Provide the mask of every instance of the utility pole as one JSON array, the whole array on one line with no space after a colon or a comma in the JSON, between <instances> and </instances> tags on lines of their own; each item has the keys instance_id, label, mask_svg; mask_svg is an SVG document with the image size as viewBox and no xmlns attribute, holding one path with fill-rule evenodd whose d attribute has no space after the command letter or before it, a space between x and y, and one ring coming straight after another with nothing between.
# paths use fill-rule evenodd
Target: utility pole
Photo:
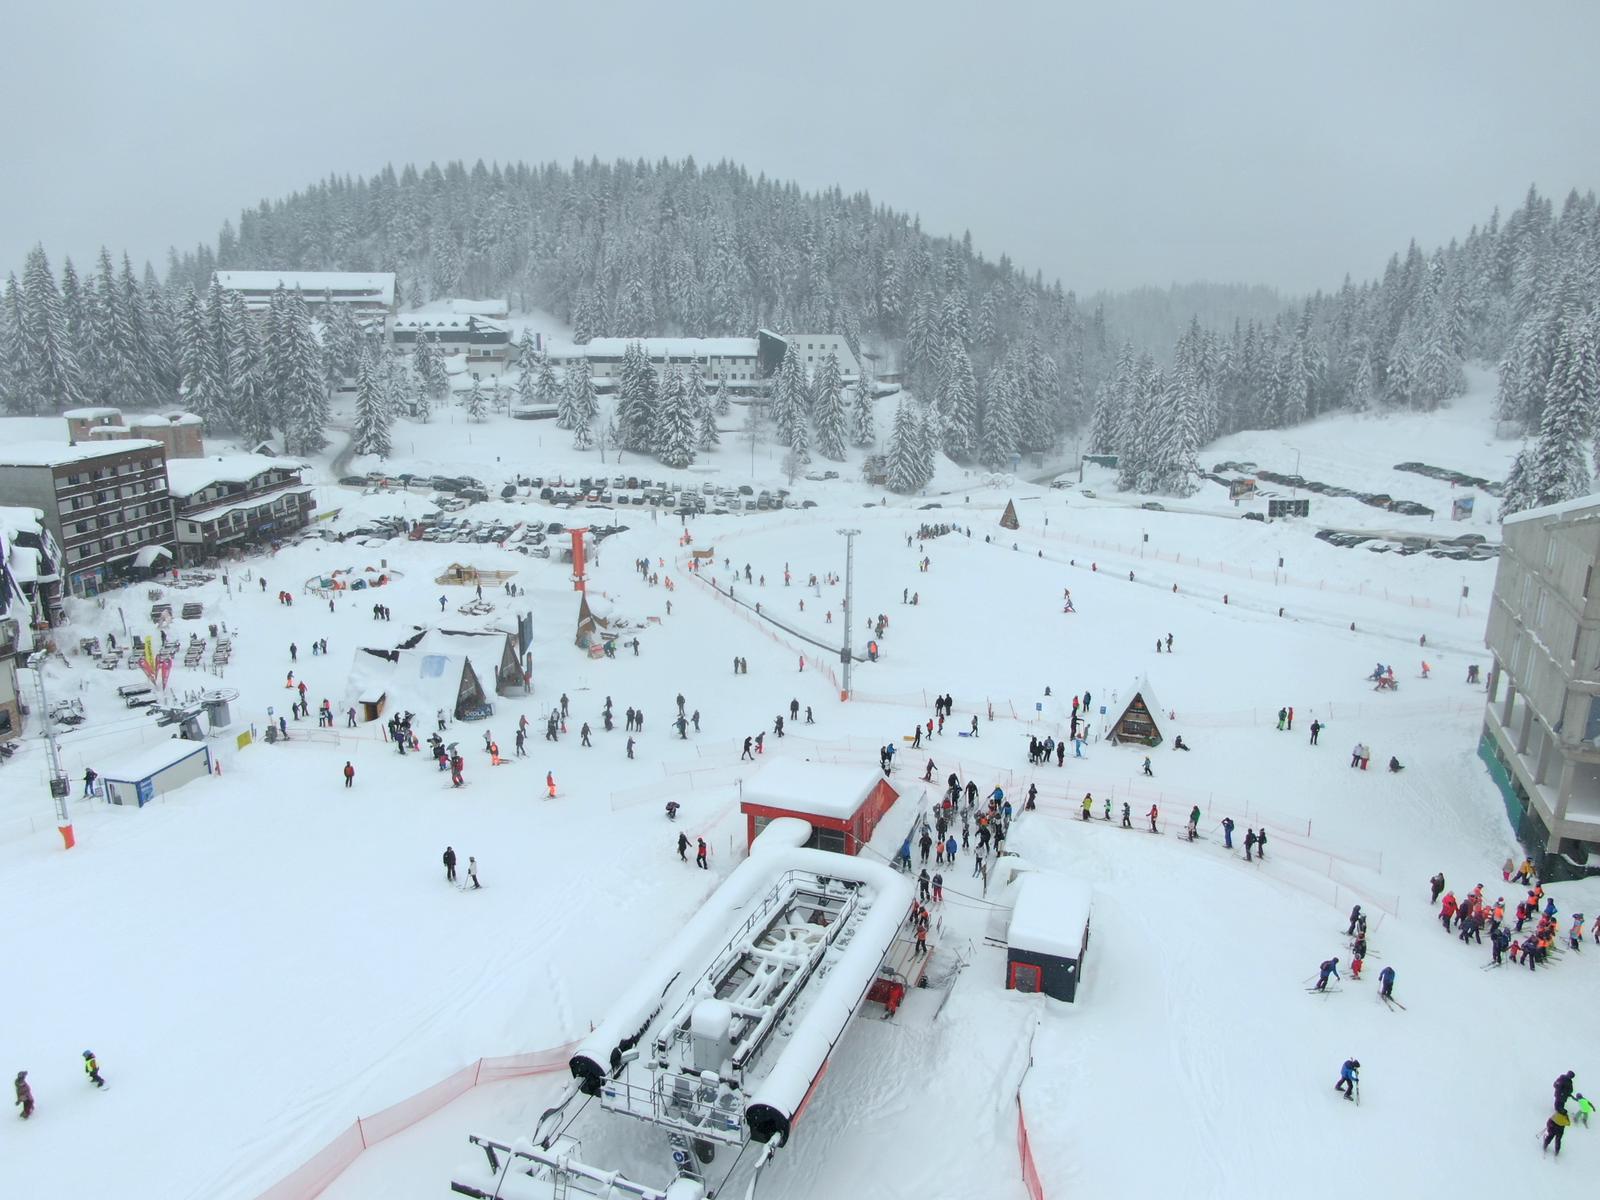
<instances>
[{"instance_id":1,"label":"utility pole","mask_svg":"<svg viewBox=\"0 0 1600 1200\"><path fill-rule=\"evenodd\" d=\"M64 848L69 849L75 847L75 837L66 805L69 783L61 767L59 753L47 696L44 675L46 652L38 650L29 662L34 671L36 690L38 697L38 718L44 726L50 772L49 789L54 800L58 829L64 841Z\"/></svg>"},{"instance_id":2,"label":"utility pole","mask_svg":"<svg viewBox=\"0 0 1600 1200\"><path fill-rule=\"evenodd\" d=\"M852 657L851 640L853 629L853 539L860 533L859 529L841 529L837 532L845 537L847 542L846 555L845 590L843 610L843 623L844 631L841 658L843 669L841 700L849 700L851 693Z\"/></svg>"}]
</instances>

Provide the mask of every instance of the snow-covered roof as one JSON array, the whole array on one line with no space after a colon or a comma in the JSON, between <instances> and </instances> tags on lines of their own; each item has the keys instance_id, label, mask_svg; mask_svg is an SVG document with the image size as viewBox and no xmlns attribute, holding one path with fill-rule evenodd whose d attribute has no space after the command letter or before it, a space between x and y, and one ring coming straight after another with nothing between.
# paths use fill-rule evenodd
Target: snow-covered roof
<instances>
[{"instance_id":1,"label":"snow-covered roof","mask_svg":"<svg viewBox=\"0 0 1600 1200\"><path fill-rule=\"evenodd\" d=\"M100 420L113 417L121 419L121 410L117 408L101 406L97 407L92 406L71 409L66 411L61 415L66 419L73 420Z\"/></svg>"},{"instance_id":2,"label":"snow-covered roof","mask_svg":"<svg viewBox=\"0 0 1600 1200\"><path fill-rule=\"evenodd\" d=\"M387 272L365 273L302 271L220 270L215 273L216 282L223 288L231 290L269 292L281 285L291 291L299 291L308 299L316 299L319 293L334 292L336 300L342 298L336 293L361 293L361 298L369 298L392 304L394 299L395 275Z\"/></svg>"},{"instance_id":3,"label":"snow-covered roof","mask_svg":"<svg viewBox=\"0 0 1600 1200\"><path fill-rule=\"evenodd\" d=\"M101 777L115 782L137 782L196 754L208 751L205 743L174 738L121 757L106 765L96 766Z\"/></svg>"},{"instance_id":4,"label":"snow-covered roof","mask_svg":"<svg viewBox=\"0 0 1600 1200\"><path fill-rule=\"evenodd\" d=\"M473 315L498 319L503 319L509 316L510 308L508 299L483 299L445 298L433 303L443 307L445 311L463 315Z\"/></svg>"},{"instance_id":5,"label":"snow-covered roof","mask_svg":"<svg viewBox=\"0 0 1600 1200\"><path fill-rule=\"evenodd\" d=\"M1055 873L1036 871L1020 876L1015 887L1016 899L1011 915L1007 935L1008 946L1016 949L1030 950L1076 960L1082 949L1083 933L1090 916L1092 893L1091 885Z\"/></svg>"},{"instance_id":6,"label":"snow-covered roof","mask_svg":"<svg viewBox=\"0 0 1600 1200\"><path fill-rule=\"evenodd\" d=\"M73 445L53 442L26 442L0 447L0 466L57 467L145 449L160 449L162 444L156 441L143 439L122 439L109 444L98 442Z\"/></svg>"},{"instance_id":7,"label":"snow-covered roof","mask_svg":"<svg viewBox=\"0 0 1600 1200\"><path fill-rule=\"evenodd\" d=\"M175 412L168 414L152 414L133 417L128 422L130 428L136 429L141 426L154 425L189 426L204 424L200 415L188 412Z\"/></svg>"},{"instance_id":8,"label":"snow-covered roof","mask_svg":"<svg viewBox=\"0 0 1600 1200\"><path fill-rule=\"evenodd\" d=\"M248 512L274 502L281 497L293 494L302 495L314 493L315 487L309 484L287 484L237 501L221 502L193 511L179 511L178 516L181 520L206 522L228 515L235 511Z\"/></svg>"},{"instance_id":9,"label":"snow-covered roof","mask_svg":"<svg viewBox=\"0 0 1600 1200\"><path fill-rule=\"evenodd\" d=\"M467 656L411 651L398 651L398 660L394 661L357 649L345 688L346 703L355 698L386 692L390 713L408 709L429 718L438 708L453 714L458 702L460 682Z\"/></svg>"},{"instance_id":10,"label":"snow-covered roof","mask_svg":"<svg viewBox=\"0 0 1600 1200\"><path fill-rule=\"evenodd\" d=\"M410 312L399 314L394 318L393 327L396 331L419 331L423 332L475 330L485 332L509 332L508 322L476 314Z\"/></svg>"},{"instance_id":11,"label":"snow-covered roof","mask_svg":"<svg viewBox=\"0 0 1600 1200\"><path fill-rule=\"evenodd\" d=\"M1596 515L1600 515L1600 495L1590 494L1562 502L1522 511L1504 518L1502 524L1511 525L1531 521L1562 517L1572 517L1589 514L1591 509Z\"/></svg>"},{"instance_id":12,"label":"snow-covered roof","mask_svg":"<svg viewBox=\"0 0 1600 1200\"><path fill-rule=\"evenodd\" d=\"M653 359L667 358L756 357L758 352L757 339L738 337L699 338L623 338L605 337L593 339L584 345L552 343L549 353L553 359L602 358L621 357L632 343L641 344L647 356Z\"/></svg>"},{"instance_id":13,"label":"snow-covered roof","mask_svg":"<svg viewBox=\"0 0 1600 1200\"><path fill-rule=\"evenodd\" d=\"M879 771L867 765L820 764L806 760L779 757L768 761L742 785L742 802L845 820L854 815L883 777Z\"/></svg>"},{"instance_id":14,"label":"snow-covered roof","mask_svg":"<svg viewBox=\"0 0 1600 1200\"><path fill-rule=\"evenodd\" d=\"M175 498L187 497L213 484L221 482L246 484L266 471L274 469L301 470L306 465L302 459L281 458L258 454L227 454L195 459L171 459L167 464L169 491Z\"/></svg>"}]
</instances>

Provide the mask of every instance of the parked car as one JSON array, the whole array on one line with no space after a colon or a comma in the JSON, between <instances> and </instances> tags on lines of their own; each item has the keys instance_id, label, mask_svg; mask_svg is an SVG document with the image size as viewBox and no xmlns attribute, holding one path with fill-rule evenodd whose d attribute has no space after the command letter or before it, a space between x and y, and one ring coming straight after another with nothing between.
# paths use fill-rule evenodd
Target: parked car
<instances>
[{"instance_id":1,"label":"parked car","mask_svg":"<svg viewBox=\"0 0 1600 1200\"><path fill-rule=\"evenodd\" d=\"M346 476L340 478L338 482L343 486L365 487L368 481L365 477L359 476Z\"/></svg>"},{"instance_id":2,"label":"parked car","mask_svg":"<svg viewBox=\"0 0 1600 1200\"><path fill-rule=\"evenodd\" d=\"M1153 511L1166 511L1164 505L1155 501L1146 501L1139 506L1143 509Z\"/></svg>"}]
</instances>

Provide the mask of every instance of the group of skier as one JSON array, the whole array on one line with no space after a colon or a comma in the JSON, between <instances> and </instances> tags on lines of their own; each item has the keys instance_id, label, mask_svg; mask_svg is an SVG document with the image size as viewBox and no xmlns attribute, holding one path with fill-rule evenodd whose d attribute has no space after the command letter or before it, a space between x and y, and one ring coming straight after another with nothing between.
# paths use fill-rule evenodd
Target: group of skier
<instances>
[{"instance_id":1,"label":"group of skier","mask_svg":"<svg viewBox=\"0 0 1600 1200\"><path fill-rule=\"evenodd\" d=\"M1508 956L1512 965L1525 964L1531 972L1561 955L1559 914L1554 898L1545 895L1542 885L1535 885L1510 913L1514 925L1508 930L1506 904L1503 896L1488 902L1481 882L1462 899L1445 890L1442 872L1430 881L1433 899L1440 904L1438 916L1445 931L1454 931L1461 942L1482 944L1487 931L1492 955L1487 967L1500 967ZM1580 952L1585 933L1585 914L1574 913L1566 933L1567 949ZM1595 941L1600 945L1600 920L1595 921Z\"/></svg>"}]
</instances>

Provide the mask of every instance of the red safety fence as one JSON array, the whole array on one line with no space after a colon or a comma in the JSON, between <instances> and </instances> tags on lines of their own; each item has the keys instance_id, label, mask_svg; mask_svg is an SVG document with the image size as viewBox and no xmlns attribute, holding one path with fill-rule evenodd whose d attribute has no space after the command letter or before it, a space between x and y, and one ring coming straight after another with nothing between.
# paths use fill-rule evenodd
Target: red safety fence
<instances>
[{"instance_id":1,"label":"red safety fence","mask_svg":"<svg viewBox=\"0 0 1600 1200\"><path fill-rule=\"evenodd\" d=\"M1044 1200L1045 1194L1032 1153L1024 1112L1019 1095L1018 1100L1018 1124L1017 1129L1018 1149L1023 1183L1032 1200Z\"/></svg>"},{"instance_id":2,"label":"red safety fence","mask_svg":"<svg viewBox=\"0 0 1600 1200\"><path fill-rule=\"evenodd\" d=\"M551 1049L517 1055L482 1058L407 1098L372 1115L359 1118L298 1167L260 1195L259 1200L313 1200L358 1159L363 1151L415 1125L479 1085L565 1069L578 1042Z\"/></svg>"}]
</instances>

